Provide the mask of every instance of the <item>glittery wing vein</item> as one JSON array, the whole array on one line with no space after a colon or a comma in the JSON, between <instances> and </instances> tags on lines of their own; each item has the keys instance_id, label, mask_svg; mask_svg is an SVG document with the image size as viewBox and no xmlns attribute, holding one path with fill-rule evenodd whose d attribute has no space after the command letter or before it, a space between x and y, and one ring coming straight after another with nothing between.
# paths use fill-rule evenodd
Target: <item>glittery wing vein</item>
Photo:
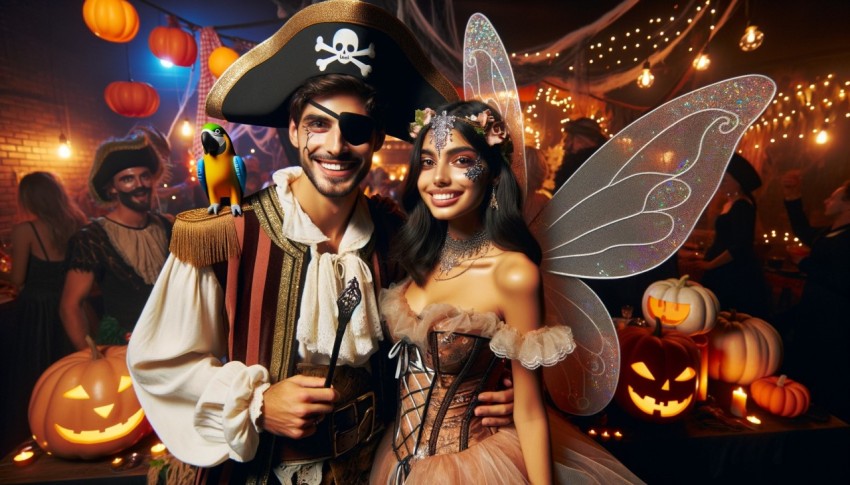
<instances>
[{"instance_id":1,"label":"glittery wing vein","mask_svg":"<svg viewBox=\"0 0 850 485\"><path fill-rule=\"evenodd\" d=\"M511 166L524 196L527 192L527 185L525 153L523 142L524 134L522 112L517 89L509 57L495 29L487 18L479 13L475 13L470 18L467 24L464 41L463 77L464 87L464 96L466 100L477 99L493 106L502 114L514 143L514 152L512 155Z\"/></svg>"},{"instance_id":2,"label":"glittery wing vein","mask_svg":"<svg viewBox=\"0 0 850 485\"><path fill-rule=\"evenodd\" d=\"M662 105L625 128L593 154L561 188L533 222L532 228L544 249L544 271L586 278L615 278L633 275L653 268L669 258L685 241L719 185L723 172L744 131L761 113L773 97L775 85L765 76L752 75L730 79L699 89Z\"/></svg>"}]
</instances>

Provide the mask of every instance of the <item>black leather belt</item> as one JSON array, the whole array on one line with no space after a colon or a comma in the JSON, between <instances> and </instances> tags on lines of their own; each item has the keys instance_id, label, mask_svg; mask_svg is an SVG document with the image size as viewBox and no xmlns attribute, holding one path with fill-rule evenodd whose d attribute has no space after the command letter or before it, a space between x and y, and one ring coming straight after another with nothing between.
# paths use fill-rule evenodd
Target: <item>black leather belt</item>
<instances>
[{"instance_id":1,"label":"black leather belt","mask_svg":"<svg viewBox=\"0 0 850 485\"><path fill-rule=\"evenodd\" d=\"M331 421L330 431L334 457L340 456L353 448L359 443L369 441L375 433L376 429L375 424L375 393L370 391L339 408L333 411L330 417Z\"/></svg>"}]
</instances>

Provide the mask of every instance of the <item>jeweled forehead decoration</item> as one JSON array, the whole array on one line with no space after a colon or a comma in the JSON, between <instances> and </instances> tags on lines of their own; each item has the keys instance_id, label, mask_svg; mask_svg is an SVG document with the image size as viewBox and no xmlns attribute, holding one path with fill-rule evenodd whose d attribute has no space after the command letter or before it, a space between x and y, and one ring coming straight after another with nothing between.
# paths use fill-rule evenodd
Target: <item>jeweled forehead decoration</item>
<instances>
[{"instance_id":1,"label":"jeweled forehead decoration","mask_svg":"<svg viewBox=\"0 0 850 485\"><path fill-rule=\"evenodd\" d=\"M432 139L438 158L441 151L451 139L451 132L454 126L455 121L457 118L452 115L447 115L446 111L443 111L442 113L434 118L432 122Z\"/></svg>"},{"instance_id":2,"label":"jeweled forehead decoration","mask_svg":"<svg viewBox=\"0 0 850 485\"><path fill-rule=\"evenodd\" d=\"M496 121L489 109L479 113L464 118L450 115L445 111L438 115L430 107L423 110L416 110L414 121L409 125L409 133L412 139L417 137L423 127L432 125L433 142L438 156L440 152L451 139L451 132L456 121L464 122L472 126L478 134L484 137L487 144L491 146L501 145L502 153L506 160L513 147L504 121ZM508 143L504 143L507 139Z\"/></svg>"}]
</instances>

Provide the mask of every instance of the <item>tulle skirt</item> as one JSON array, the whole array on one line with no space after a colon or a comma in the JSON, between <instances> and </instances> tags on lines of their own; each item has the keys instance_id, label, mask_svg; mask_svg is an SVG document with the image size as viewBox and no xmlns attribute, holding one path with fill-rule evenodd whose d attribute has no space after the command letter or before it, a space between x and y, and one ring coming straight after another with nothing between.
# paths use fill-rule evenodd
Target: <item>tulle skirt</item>
<instances>
[{"instance_id":1,"label":"tulle skirt","mask_svg":"<svg viewBox=\"0 0 850 485\"><path fill-rule=\"evenodd\" d=\"M435 455L412 461L411 470L404 483L409 485L441 483L450 484L478 483L483 484L527 484L528 480L517 432L513 426L502 428L495 434L459 453ZM555 481L562 484L594 484L603 485L644 483L607 451L556 412L549 410L549 420ZM397 460L392 450L392 432L387 432L378 448L370 477L370 484L381 485L394 483L395 472Z\"/></svg>"}]
</instances>

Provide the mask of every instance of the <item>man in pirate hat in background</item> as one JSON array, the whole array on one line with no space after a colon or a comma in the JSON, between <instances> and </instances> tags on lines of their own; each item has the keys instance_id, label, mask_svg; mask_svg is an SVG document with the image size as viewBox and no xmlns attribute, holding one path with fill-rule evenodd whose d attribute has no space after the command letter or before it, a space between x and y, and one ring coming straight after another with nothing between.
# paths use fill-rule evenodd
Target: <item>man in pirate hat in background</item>
<instances>
[{"instance_id":1,"label":"man in pirate hat in background","mask_svg":"<svg viewBox=\"0 0 850 485\"><path fill-rule=\"evenodd\" d=\"M171 231L171 220L162 215L151 212L155 184L162 174L170 153L168 142L162 134L150 127L137 127L124 138L106 140L98 147L89 178L89 189L95 201L101 204L114 204L113 210L79 230L69 241L67 274L60 303L60 315L64 326L73 344L78 350L89 348L85 339L86 335L93 335L98 343L125 345L168 254L168 243ZM93 328L87 318L86 302L96 282L102 293L104 314L98 326Z\"/></svg>"},{"instance_id":2,"label":"man in pirate hat in background","mask_svg":"<svg viewBox=\"0 0 850 485\"><path fill-rule=\"evenodd\" d=\"M284 483L365 483L384 420L392 419L395 394L377 307L376 292L400 276L384 258L391 237L403 220L387 199L364 197L359 188L386 133L409 141L408 126L415 110L457 99L456 91L427 58L409 30L393 15L368 3L332 0L309 6L292 17L277 33L241 57L215 84L206 105L209 115L234 122L284 128L301 165L276 172L273 185L244 200L244 217L212 216L202 209L178 215L172 251L129 344L128 359L138 397L158 435L176 458L200 467L226 466L202 470L205 481L266 483L273 474ZM510 414L511 404L477 408L478 415ZM485 403L511 401L511 390L480 396ZM325 374L336 365L332 388L325 387ZM505 417L492 417L490 424L504 424Z\"/></svg>"},{"instance_id":3,"label":"man in pirate hat in background","mask_svg":"<svg viewBox=\"0 0 850 485\"><path fill-rule=\"evenodd\" d=\"M608 139L597 122L590 118L583 117L566 123L564 127L566 138L564 145L564 155L562 162L555 175L555 192L559 189L598 148L605 143Z\"/></svg>"}]
</instances>

